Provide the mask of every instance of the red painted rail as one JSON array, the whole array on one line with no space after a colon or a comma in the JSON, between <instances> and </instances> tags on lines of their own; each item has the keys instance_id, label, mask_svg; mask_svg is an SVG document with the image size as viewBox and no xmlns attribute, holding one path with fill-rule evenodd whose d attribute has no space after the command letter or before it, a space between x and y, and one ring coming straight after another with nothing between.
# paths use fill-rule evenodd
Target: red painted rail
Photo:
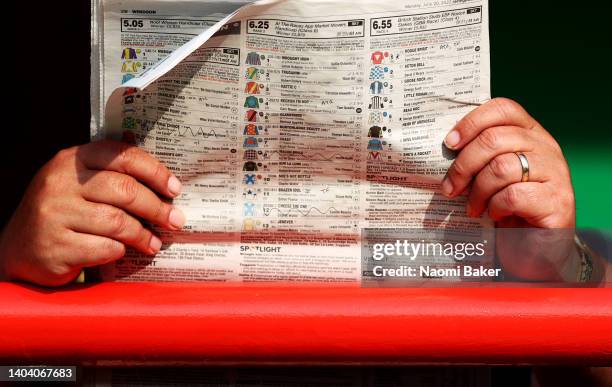
<instances>
[{"instance_id":1,"label":"red painted rail","mask_svg":"<svg viewBox=\"0 0 612 387\"><path fill-rule=\"evenodd\" d=\"M471 288L449 289L394 289L262 287L214 287L196 284L148 283L109 283L54 290L0 283L0 364L51 363L98 365L127 364L497 364L577 364L604 365L612 363L612 289L532 289L520 288L482 289Z\"/></svg>"}]
</instances>

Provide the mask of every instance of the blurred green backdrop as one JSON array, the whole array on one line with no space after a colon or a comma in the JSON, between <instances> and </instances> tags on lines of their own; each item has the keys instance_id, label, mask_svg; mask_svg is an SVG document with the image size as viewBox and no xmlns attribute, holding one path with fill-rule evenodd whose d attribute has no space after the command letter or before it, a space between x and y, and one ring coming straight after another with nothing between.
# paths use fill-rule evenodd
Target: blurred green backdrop
<instances>
[{"instance_id":1,"label":"blurred green backdrop","mask_svg":"<svg viewBox=\"0 0 612 387\"><path fill-rule=\"evenodd\" d=\"M609 79L612 74L612 22L609 2L571 3L567 1L556 1L490 0L490 19L492 82L492 96L504 96L518 101L553 134L562 147L570 165L577 202L578 227L612 228L612 137L610 83Z\"/></svg>"}]
</instances>

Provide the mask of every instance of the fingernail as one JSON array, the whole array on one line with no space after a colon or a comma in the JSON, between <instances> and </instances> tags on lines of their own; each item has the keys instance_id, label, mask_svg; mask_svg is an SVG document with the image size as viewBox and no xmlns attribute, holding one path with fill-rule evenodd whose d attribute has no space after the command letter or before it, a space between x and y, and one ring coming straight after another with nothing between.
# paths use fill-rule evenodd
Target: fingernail
<instances>
[{"instance_id":1,"label":"fingernail","mask_svg":"<svg viewBox=\"0 0 612 387\"><path fill-rule=\"evenodd\" d=\"M448 177L445 177L442 183L442 192L445 196L450 197L453 191L453 187L452 183Z\"/></svg>"},{"instance_id":2,"label":"fingernail","mask_svg":"<svg viewBox=\"0 0 612 387\"><path fill-rule=\"evenodd\" d=\"M155 253L159 251L162 245L162 241L157 237L154 234L151 238L149 246L153 253L154 252Z\"/></svg>"},{"instance_id":3,"label":"fingernail","mask_svg":"<svg viewBox=\"0 0 612 387\"><path fill-rule=\"evenodd\" d=\"M452 130L446 137L444 141L447 147L453 149L459 144L460 140L460 135L458 131L454 130Z\"/></svg>"},{"instance_id":4,"label":"fingernail","mask_svg":"<svg viewBox=\"0 0 612 387\"><path fill-rule=\"evenodd\" d=\"M169 217L169 224L178 229L182 228L182 227L185 223L185 217L181 210L177 209L179 208L175 208L171 210Z\"/></svg>"},{"instance_id":5,"label":"fingernail","mask_svg":"<svg viewBox=\"0 0 612 387\"><path fill-rule=\"evenodd\" d=\"M175 196L179 194L181 190L182 186L182 185L178 179L173 175L169 178L167 187L169 191Z\"/></svg>"}]
</instances>

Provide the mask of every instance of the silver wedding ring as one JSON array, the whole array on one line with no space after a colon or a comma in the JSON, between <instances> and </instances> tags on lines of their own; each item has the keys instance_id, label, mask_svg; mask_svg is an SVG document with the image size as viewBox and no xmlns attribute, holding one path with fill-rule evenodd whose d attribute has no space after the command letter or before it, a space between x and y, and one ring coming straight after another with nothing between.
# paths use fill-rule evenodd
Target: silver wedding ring
<instances>
[{"instance_id":1,"label":"silver wedding ring","mask_svg":"<svg viewBox=\"0 0 612 387\"><path fill-rule=\"evenodd\" d=\"M529 163L527 158L523 153L517 152L516 155L517 155L519 159L521 164L522 172L521 182L528 182L529 180Z\"/></svg>"}]
</instances>

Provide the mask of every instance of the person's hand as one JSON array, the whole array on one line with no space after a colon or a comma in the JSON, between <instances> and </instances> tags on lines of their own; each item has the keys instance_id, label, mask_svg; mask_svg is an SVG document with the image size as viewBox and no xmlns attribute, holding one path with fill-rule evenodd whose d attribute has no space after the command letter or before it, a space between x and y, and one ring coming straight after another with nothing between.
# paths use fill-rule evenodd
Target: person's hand
<instances>
[{"instance_id":1,"label":"person's hand","mask_svg":"<svg viewBox=\"0 0 612 387\"><path fill-rule=\"evenodd\" d=\"M450 168L442 186L443 193L450 197L458 196L471 186L466 210L468 215L477 217L487 210L492 219L504 225L552 228L570 228L575 226L575 212L574 195L568 166L560 147L552 136L516 102L498 97L486 103L466 115L449 133L444 141L448 148L460 151ZM524 153L529 163L529 182L521 182L522 174L521 164L516 152Z\"/></svg>"},{"instance_id":2,"label":"person's hand","mask_svg":"<svg viewBox=\"0 0 612 387\"><path fill-rule=\"evenodd\" d=\"M126 246L130 246L145 254L156 254L162 245L162 241L143 225L139 219L173 230L181 229L186 219L181 211L160 199L156 193L171 199L179 194L181 187L179 180L160 162L144 151L126 144L112 141L101 141L62 150L38 172L28 188L21 203L5 228L0 240L0 278L26 281L48 286L62 285L71 281L78 276L82 268L107 263L122 257L125 253Z\"/></svg>"},{"instance_id":3,"label":"person's hand","mask_svg":"<svg viewBox=\"0 0 612 387\"><path fill-rule=\"evenodd\" d=\"M560 147L551 135L517 103L508 99L496 98L475 109L458 122L445 139L446 146L459 152L442 184L442 191L446 196L455 197L469 190L466 211L469 216L478 217L486 211L499 227L557 229L572 230L575 226L575 200L568 166ZM566 266L566 260L573 245L573 232L531 233L528 238L521 241L521 237L509 231L497 241L498 253L512 273L533 279L540 276L552 276ZM528 181L522 182L522 168L517 152L525 154L529 165ZM534 252L536 245L540 251ZM541 259L534 259L536 254Z\"/></svg>"}]
</instances>

